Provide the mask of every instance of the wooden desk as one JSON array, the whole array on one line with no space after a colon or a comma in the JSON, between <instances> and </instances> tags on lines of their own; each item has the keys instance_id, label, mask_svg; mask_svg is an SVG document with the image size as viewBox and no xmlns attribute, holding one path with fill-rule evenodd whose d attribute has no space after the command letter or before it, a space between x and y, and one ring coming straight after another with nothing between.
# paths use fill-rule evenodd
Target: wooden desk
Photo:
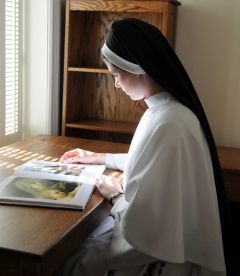
<instances>
[{"instance_id":1,"label":"wooden desk","mask_svg":"<svg viewBox=\"0 0 240 276\"><path fill-rule=\"evenodd\" d=\"M7 276L49 276L74 250L78 248L84 239L108 213L109 207L98 192L96 191L83 212L77 211L57 209L30 207L10 206L0 205L0 275ZM43 159L51 161L57 161L60 156L65 152L73 148L79 147L98 152L127 152L128 145L116 143L73 138L41 135L31 139L15 143L6 147L0 148L0 181L12 173L15 167L31 159ZM218 152L226 183L226 187L229 199L232 201L240 202L240 149L232 149L219 147Z\"/></svg>"},{"instance_id":2,"label":"wooden desk","mask_svg":"<svg viewBox=\"0 0 240 276\"><path fill-rule=\"evenodd\" d=\"M77 249L85 238L100 222L109 213L109 205L96 190L84 211L43 208L0 205L0 275L7 276L47 276L52 274L58 267L73 251ZM41 135L30 139L15 143L0 149L0 181L12 173L15 167L31 159L43 159L51 161L57 161L60 156L66 151L78 147L98 152L126 152L128 149L128 145L115 143L74 138Z\"/></svg>"},{"instance_id":3,"label":"wooden desk","mask_svg":"<svg viewBox=\"0 0 240 276\"><path fill-rule=\"evenodd\" d=\"M228 200L232 202L236 202L240 203L240 148L236 148L218 147L218 154L223 173Z\"/></svg>"}]
</instances>

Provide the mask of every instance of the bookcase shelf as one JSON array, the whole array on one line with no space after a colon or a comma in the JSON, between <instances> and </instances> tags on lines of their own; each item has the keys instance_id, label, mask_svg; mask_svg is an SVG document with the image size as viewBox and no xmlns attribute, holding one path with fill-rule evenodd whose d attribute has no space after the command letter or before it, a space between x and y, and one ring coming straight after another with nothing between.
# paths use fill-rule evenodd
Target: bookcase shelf
<instances>
[{"instance_id":1,"label":"bookcase shelf","mask_svg":"<svg viewBox=\"0 0 240 276\"><path fill-rule=\"evenodd\" d=\"M107 69L99 68L88 68L84 67L86 68L74 67L69 67L68 70L70 72L78 72L93 73L100 73L104 74L109 73Z\"/></svg>"},{"instance_id":2,"label":"bookcase shelf","mask_svg":"<svg viewBox=\"0 0 240 276\"><path fill-rule=\"evenodd\" d=\"M141 116L146 109L145 101L133 101L119 89L114 87L114 82L105 65L101 57L101 48L104 42L106 36L113 21L129 17L142 19L158 27L166 37L173 48L174 46L175 30L176 24L177 8L180 2L172 0L95 0L67 0L66 5L65 36L64 63L63 101L62 108L62 136L76 136L80 137L84 131L88 130L88 137L95 139L101 139L100 132L105 132L104 139L108 139L107 133L110 132L109 140L114 140L119 142L123 142L121 134L127 134L131 137Z\"/></svg>"},{"instance_id":3,"label":"bookcase shelf","mask_svg":"<svg viewBox=\"0 0 240 276\"><path fill-rule=\"evenodd\" d=\"M66 123L66 127L71 128L81 129L92 130L109 132L120 133L133 134L136 128L137 124L137 123L126 122L105 120L85 120L87 121L82 121L70 123Z\"/></svg>"}]
</instances>

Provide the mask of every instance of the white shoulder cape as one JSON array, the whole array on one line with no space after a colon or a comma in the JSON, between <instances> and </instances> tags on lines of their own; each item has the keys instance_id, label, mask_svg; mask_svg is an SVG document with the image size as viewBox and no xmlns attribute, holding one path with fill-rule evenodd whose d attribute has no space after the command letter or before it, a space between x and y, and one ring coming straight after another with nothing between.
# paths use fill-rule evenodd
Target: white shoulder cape
<instances>
[{"instance_id":1,"label":"white shoulder cape","mask_svg":"<svg viewBox=\"0 0 240 276\"><path fill-rule=\"evenodd\" d=\"M123 213L120 224L124 238L135 248L153 257L169 262L191 262L216 271L224 271L225 267L219 213L211 161L207 143L196 116L188 109L173 99L169 94L164 92L149 98L147 102L149 108L142 117L131 144L125 169L126 208Z\"/></svg>"}]
</instances>

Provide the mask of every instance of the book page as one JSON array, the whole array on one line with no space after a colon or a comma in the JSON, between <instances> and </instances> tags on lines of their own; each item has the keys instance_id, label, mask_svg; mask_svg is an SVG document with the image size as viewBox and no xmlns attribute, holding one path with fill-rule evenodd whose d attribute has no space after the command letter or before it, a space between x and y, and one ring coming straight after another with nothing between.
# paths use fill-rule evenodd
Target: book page
<instances>
[{"instance_id":1,"label":"book page","mask_svg":"<svg viewBox=\"0 0 240 276\"><path fill-rule=\"evenodd\" d=\"M97 176L103 173L106 167L105 165L101 165L63 164L55 162L51 162L34 160L26 163L18 167L13 175L7 178L2 182L0 184L0 203L22 205L30 205L41 206L58 207L78 209L83 209L88 201L95 187L94 183Z\"/></svg>"},{"instance_id":2,"label":"book page","mask_svg":"<svg viewBox=\"0 0 240 276\"><path fill-rule=\"evenodd\" d=\"M103 173L106 168L106 165L100 165L78 164L67 164L56 162L52 162L37 160L32 160L20 166L16 169L14 174L19 176L32 177L46 177L46 176L50 179L58 179L72 181L79 181L89 183L94 183L97 176Z\"/></svg>"}]
</instances>

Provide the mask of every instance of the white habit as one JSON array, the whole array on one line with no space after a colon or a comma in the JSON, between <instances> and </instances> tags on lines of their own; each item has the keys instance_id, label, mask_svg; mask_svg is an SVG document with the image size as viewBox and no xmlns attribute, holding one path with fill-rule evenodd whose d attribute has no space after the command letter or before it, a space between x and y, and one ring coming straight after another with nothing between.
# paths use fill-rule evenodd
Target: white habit
<instances>
[{"instance_id":1,"label":"white habit","mask_svg":"<svg viewBox=\"0 0 240 276\"><path fill-rule=\"evenodd\" d=\"M123 203L125 207L119 216L120 220L119 225L115 225L115 231L119 227L124 237L133 247L146 254L167 262L179 263L190 262L214 271L225 271L219 214L210 154L205 138L197 118L190 110L178 102L169 94L165 92L154 95L145 101L149 107L140 122L133 138L124 170L125 174L125 194L126 202L118 202L113 211L117 213Z\"/></svg>"},{"instance_id":2,"label":"white habit","mask_svg":"<svg viewBox=\"0 0 240 276\"><path fill-rule=\"evenodd\" d=\"M127 270L131 274L126 274L124 263L128 258L128 252L133 248L149 256L144 263L144 256L142 265L155 260L165 261L161 276L222 276L226 275L217 198L215 188L211 159L205 137L202 131L198 120L192 112L173 98L169 93L165 92L155 95L145 100L148 108L142 117L136 131L130 147L129 153L125 155L111 154L106 155L106 166L124 170L124 178L125 198L120 199L113 207L112 213L115 217L115 222L112 239L109 239L110 245L107 249L109 268L115 271L115 275L144 275L143 271L138 273ZM137 256L134 264L134 257L129 265L142 267Z\"/></svg>"}]
</instances>

